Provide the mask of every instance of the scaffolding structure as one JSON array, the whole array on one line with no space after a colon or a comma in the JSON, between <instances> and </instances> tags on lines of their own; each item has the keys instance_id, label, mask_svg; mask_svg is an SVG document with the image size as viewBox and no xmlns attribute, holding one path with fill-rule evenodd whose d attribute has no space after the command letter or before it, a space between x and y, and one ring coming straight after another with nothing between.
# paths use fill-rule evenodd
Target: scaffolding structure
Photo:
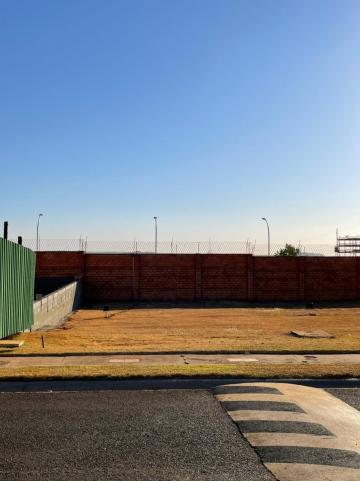
<instances>
[{"instance_id":1,"label":"scaffolding structure","mask_svg":"<svg viewBox=\"0 0 360 481\"><path fill-rule=\"evenodd\" d=\"M337 237L336 235L337 240L335 248L335 252L340 255L350 255L355 256L360 254L360 236L339 236L337 231Z\"/></svg>"}]
</instances>

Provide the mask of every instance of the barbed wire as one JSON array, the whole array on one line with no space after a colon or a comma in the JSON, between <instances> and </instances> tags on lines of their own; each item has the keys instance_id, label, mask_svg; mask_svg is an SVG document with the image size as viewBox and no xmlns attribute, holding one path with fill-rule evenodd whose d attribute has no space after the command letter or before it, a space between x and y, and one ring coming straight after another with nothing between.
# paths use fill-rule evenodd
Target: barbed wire
<instances>
[{"instance_id":1,"label":"barbed wire","mask_svg":"<svg viewBox=\"0 0 360 481\"><path fill-rule=\"evenodd\" d=\"M157 241L156 253L170 254L192 254L196 253L205 254L239 254L268 255L268 245L247 241L173 241ZM39 251L84 251L88 253L155 253L155 241L110 241L90 240L80 239L39 239ZM328 244L305 244L296 246L300 251L299 255L306 256L331 256L340 255L334 251L334 245ZM276 255L280 249L284 249L286 242L270 244L270 255ZM23 239L24 246L36 251L37 239ZM356 255L350 253L347 255Z\"/></svg>"}]
</instances>

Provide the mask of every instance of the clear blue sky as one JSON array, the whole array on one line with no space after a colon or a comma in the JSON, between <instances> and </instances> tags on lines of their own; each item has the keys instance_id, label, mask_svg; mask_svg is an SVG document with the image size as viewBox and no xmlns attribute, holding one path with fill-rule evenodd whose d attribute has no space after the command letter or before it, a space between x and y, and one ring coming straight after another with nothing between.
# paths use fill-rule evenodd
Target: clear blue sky
<instances>
[{"instance_id":1,"label":"clear blue sky","mask_svg":"<svg viewBox=\"0 0 360 481\"><path fill-rule=\"evenodd\" d=\"M237 240L256 239L258 243L267 241L262 215L270 219L274 242L333 243L337 225L343 233L360 233L360 1L218 0L130 0L0 1L0 163L0 220L10 220L11 234L34 238L37 212L43 211L42 238L77 237L82 233L92 239L152 239L154 214L159 217L159 238L183 240Z\"/></svg>"}]
</instances>

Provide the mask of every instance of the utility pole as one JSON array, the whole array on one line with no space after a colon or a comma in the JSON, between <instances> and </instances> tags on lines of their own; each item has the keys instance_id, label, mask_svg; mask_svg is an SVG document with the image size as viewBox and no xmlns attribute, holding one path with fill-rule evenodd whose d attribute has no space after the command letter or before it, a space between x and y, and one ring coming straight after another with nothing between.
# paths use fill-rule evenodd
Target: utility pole
<instances>
[{"instance_id":1,"label":"utility pole","mask_svg":"<svg viewBox=\"0 0 360 481\"><path fill-rule=\"evenodd\" d=\"M269 224L266 218L264 217L261 219L266 222L268 235L268 256L270 256L270 233Z\"/></svg>"},{"instance_id":2,"label":"utility pole","mask_svg":"<svg viewBox=\"0 0 360 481\"><path fill-rule=\"evenodd\" d=\"M39 229L40 217L44 216L42 215L44 214L40 213L38 215L37 225L36 236L36 250L38 253L40 245L39 244Z\"/></svg>"},{"instance_id":3,"label":"utility pole","mask_svg":"<svg viewBox=\"0 0 360 481\"><path fill-rule=\"evenodd\" d=\"M155 254L157 254L158 244L158 226L157 222L158 218L157 216L154 216L155 228Z\"/></svg>"}]
</instances>

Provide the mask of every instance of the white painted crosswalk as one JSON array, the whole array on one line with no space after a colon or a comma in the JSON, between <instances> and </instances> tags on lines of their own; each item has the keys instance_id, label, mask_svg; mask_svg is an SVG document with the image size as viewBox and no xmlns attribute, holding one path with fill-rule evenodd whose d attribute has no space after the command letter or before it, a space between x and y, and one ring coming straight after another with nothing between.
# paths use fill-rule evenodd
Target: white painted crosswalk
<instances>
[{"instance_id":1,"label":"white painted crosswalk","mask_svg":"<svg viewBox=\"0 0 360 481\"><path fill-rule=\"evenodd\" d=\"M266 467L281 481L360 481L360 412L323 390L285 383L245 383L241 384L219 386L216 392L217 398L242 433L256 450Z\"/></svg>"}]
</instances>

